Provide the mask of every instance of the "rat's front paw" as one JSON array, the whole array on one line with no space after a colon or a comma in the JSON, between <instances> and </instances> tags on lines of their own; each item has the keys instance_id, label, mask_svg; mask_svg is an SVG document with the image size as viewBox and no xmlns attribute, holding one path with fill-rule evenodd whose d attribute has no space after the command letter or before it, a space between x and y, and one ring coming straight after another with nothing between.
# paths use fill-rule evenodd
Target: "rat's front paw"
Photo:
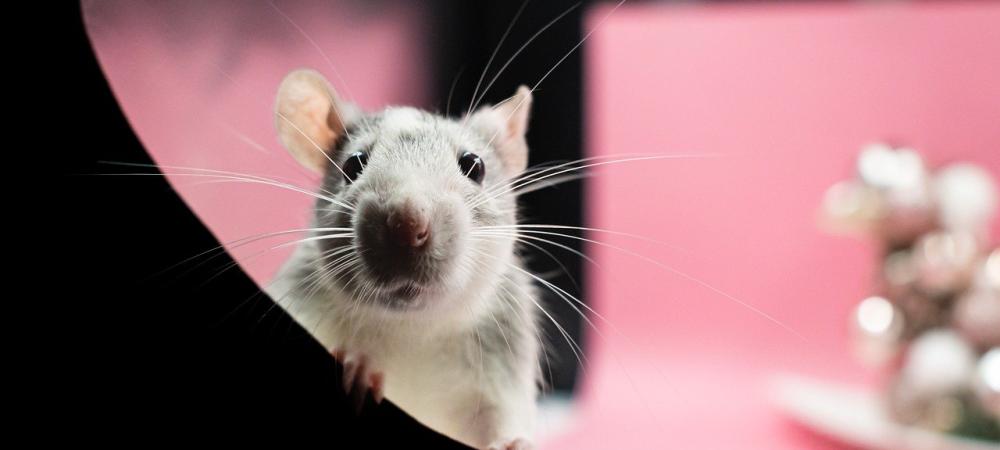
<instances>
[{"instance_id":1,"label":"rat's front paw","mask_svg":"<svg viewBox=\"0 0 1000 450\"><path fill-rule=\"evenodd\" d=\"M518 438L511 440L502 440L494 443L487 447L487 450L531 450L533 447L528 441L522 438Z\"/></svg>"},{"instance_id":2,"label":"rat's front paw","mask_svg":"<svg viewBox=\"0 0 1000 450\"><path fill-rule=\"evenodd\" d=\"M371 393L372 397L376 403L380 403L384 395L384 374L374 369L370 359L364 354L335 348L330 352L344 367L342 378L344 391L353 400L356 410L360 412L368 393Z\"/></svg>"}]
</instances>

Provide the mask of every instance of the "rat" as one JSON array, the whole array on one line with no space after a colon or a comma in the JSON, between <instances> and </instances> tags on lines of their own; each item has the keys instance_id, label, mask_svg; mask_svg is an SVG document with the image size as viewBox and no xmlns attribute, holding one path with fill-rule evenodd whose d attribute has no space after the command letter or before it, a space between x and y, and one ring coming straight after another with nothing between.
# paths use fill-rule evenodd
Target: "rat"
<instances>
[{"instance_id":1,"label":"rat","mask_svg":"<svg viewBox=\"0 0 1000 450\"><path fill-rule=\"evenodd\" d=\"M423 424L472 447L495 449L529 449L541 376L536 291L517 254L513 235L475 233L483 227L511 226L517 224L517 200L509 187L527 167L528 149L525 136L532 97L530 89L522 85L512 98L493 106L485 106L456 119L409 107L390 107L369 114L339 97L320 73L302 68L287 75L278 88L275 117L280 142L301 165L323 176L311 217L311 232L302 240L266 291L343 364L344 389L359 403L370 394L377 402L387 397Z\"/></svg>"}]
</instances>

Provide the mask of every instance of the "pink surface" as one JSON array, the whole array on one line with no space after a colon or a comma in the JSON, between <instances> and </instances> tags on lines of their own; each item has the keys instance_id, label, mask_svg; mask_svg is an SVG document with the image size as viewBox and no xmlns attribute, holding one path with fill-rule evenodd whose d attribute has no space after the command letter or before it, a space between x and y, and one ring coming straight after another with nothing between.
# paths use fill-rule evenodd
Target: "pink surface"
<instances>
[{"instance_id":1,"label":"pink surface","mask_svg":"<svg viewBox=\"0 0 1000 450\"><path fill-rule=\"evenodd\" d=\"M601 331L590 335L581 414L573 429L544 448L770 448L837 448L783 421L766 403L764 381L777 370L796 370L854 382L870 378L849 356L844 324L847 311L867 290L874 250L865 243L822 235L815 225L816 210L825 187L849 175L857 148L875 139L894 139L922 150L935 164L962 158L979 162L1000 176L1000 5L907 3L793 6L625 6L593 35L588 45L589 145L591 155L635 153L719 153L719 157L628 164L598 169L590 190L590 225L643 235L672 244L667 247L599 233L593 237L640 252L729 294L782 322L791 332L696 282L614 250L590 248L601 268L591 271L589 299L614 327L594 318ZM339 2L311 8L280 4L295 26L265 3L212 2L165 5L119 1L84 1L83 10L100 63L136 132L158 164L220 169L291 179L309 189L315 184L277 144L271 117L273 94L283 74L308 65L324 72L340 92L371 109L390 103L424 105L425 70L419 6L399 1L391 11L364 8L361 2ZM171 177L170 182L221 241L305 225L310 197L263 186L203 184L205 180ZM249 260L244 267L258 283L266 283L291 248ZM279 239L234 251L244 258L283 241ZM323 50L329 61L296 29L297 25ZM593 12L591 26L608 12L603 7Z\"/></svg>"},{"instance_id":2,"label":"pink surface","mask_svg":"<svg viewBox=\"0 0 1000 450\"><path fill-rule=\"evenodd\" d=\"M422 10L407 2L393 2L391 8L366 6L363 2L342 1L279 4L280 10L264 2L228 2L170 2L84 1L82 6L87 27L99 61L120 104L137 135L164 173L173 171L165 166L181 166L232 171L280 179L313 190L319 179L298 166L277 141L273 123L273 101L281 78L293 69L310 66L322 72L341 95L371 110L391 103L424 105L427 75ZM269 232L305 227L312 198L303 194L262 185L209 183L205 178L167 176L173 186L208 227L223 242ZM260 285L266 284L293 248L267 249L301 236L288 235L233 249L246 271ZM141 179L122 179L122 190L132 183L146 182ZM108 172L119 172L123 169L108 166Z\"/></svg>"},{"instance_id":3,"label":"pink surface","mask_svg":"<svg viewBox=\"0 0 1000 450\"><path fill-rule=\"evenodd\" d=\"M566 435L551 440L545 449L749 448L788 449L840 447L786 422L767 402L766 380L777 371L796 371L851 382L872 381L850 356L845 325L849 309L867 293L876 249L864 242L824 235L815 224L823 191L832 183L852 175L854 158L861 145L886 138L922 150L933 165L960 159L975 161L1000 177L1000 4L890 3L809 4L804 5L674 6L648 4L623 7L592 36L587 52L588 144L590 155L714 153L719 157L624 164L601 169L590 185L590 226L645 235L672 245L663 246L596 232L594 238L644 254L730 295L783 323L790 331L700 283L615 250L590 246L599 267L589 271L589 299L614 327L595 319L601 331L589 333L590 363L585 373L581 417ZM589 23L593 27L610 9L593 10Z\"/></svg>"}]
</instances>

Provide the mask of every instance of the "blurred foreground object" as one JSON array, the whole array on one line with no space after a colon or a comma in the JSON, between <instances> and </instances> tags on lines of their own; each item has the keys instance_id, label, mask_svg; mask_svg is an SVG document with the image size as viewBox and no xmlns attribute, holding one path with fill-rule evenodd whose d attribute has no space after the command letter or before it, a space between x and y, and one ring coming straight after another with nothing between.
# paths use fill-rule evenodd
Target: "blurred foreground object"
<instances>
[{"instance_id":1,"label":"blurred foreground object","mask_svg":"<svg viewBox=\"0 0 1000 450\"><path fill-rule=\"evenodd\" d=\"M851 316L851 328L859 357L867 364L885 371L889 378L884 399L890 417L897 422L929 430L1000 443L1000 249L990 246L988 229L997 212L997 185L985 170L971 163L954 163L932 171L915 151L876 144L864 148L858 157L856 177L830 187L823 202L824 224L833 231L873 237L881 242L882 262L874 277L874 295L860 302Z\"/></svg>"}]
</instances>

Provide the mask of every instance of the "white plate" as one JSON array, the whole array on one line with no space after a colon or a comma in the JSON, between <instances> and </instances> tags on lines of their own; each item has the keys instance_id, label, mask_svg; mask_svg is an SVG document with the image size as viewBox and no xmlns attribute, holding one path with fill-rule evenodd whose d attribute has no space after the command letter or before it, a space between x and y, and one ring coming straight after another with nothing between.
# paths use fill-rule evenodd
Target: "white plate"
<instances>
[{"instance_id":1,"label":"white plate","mask_svg":"<svg viewBox=\"0 0 1000 450\"><path fill-rule=\"evenodd\" d=\"M820 433L850 444L867 448L893 450L999 450L1000 445L974 440L956 437L896 423L890 419L878 394L872 390L790 375L777 377L773 385L773 399L776 405L791 418Z\"/></svg>"}]
</instances>

